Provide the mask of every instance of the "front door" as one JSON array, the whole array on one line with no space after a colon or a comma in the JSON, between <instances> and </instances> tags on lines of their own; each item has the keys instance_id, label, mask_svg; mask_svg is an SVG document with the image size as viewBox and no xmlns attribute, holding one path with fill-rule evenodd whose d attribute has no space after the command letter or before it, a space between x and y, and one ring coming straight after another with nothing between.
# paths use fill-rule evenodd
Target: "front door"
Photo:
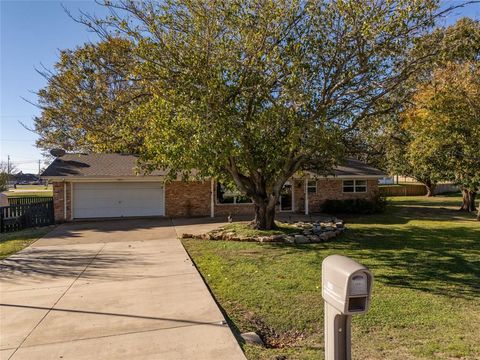
<instances>
[{"instance_id":1,"label":"front door","mask_svg":"<svg viewBox=\"0 0 480 360\"><path fill-rule=\"evenodd\" d=\"M292 203L293 205L292 196L292 185L288 183L286 183L283 188L280 195L280 211L292 211Z\"/></svg>"}]
</instances>

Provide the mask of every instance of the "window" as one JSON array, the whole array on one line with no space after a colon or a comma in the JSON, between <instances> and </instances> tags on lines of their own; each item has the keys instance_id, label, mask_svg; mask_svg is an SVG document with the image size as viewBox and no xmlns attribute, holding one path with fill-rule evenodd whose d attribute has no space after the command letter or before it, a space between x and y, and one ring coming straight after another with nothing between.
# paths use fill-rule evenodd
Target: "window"
<instances>
[{"instance_id":1,"label":"window","mask_svg":"<svg viewBox=\"0 0 480 360\"><path fill-rule=\"evenodd\" d=\"M367 184L366 180L344 180L343 183L343 192L346 193L362 193L367 192Z\"/></svg>"},{"instance_id":2,"label":"window","mask_svg":"<svg viewBox=\"0 0 480 360\"><path fill-rule=\"evenodd\" d=\"M217 190L216 192L217 204L247 204L251 203L251 199L241 193L239 190L232 186L228 187L217 182Z\"/></svg>"},{"instance_id":3,"label":"window","mask_svg":"<svg viewBox=\"0 0 480 360\"><path fill-rule=\"evenodd\" d=\"M366 180L355 180L355 192L366 192L367 190L367 185Z\"/></svg>"},{"instance_id":4,"label":"window","mask_svg":"<svg viewBox=\"0 0 480 360\"><path fill-rule=\"evenodd\" d=\"M317 181L315 180L309 180L307 184L307 192L310 193L316 193L317 191Z\"/></svg>"}]
</instances>

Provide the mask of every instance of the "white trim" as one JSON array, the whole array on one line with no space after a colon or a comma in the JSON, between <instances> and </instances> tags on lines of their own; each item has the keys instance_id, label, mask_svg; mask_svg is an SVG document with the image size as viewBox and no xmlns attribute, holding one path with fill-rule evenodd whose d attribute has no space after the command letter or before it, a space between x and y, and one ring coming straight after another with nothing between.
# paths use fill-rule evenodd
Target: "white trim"
<instances>
[{"instance_id":1,"label":"white trim","mask_svg":"<svg viewBox=\"0 0 480 360\"><path fill-rule=\"evenodd\" d=\"M352 193L359 194L364 194L368 192L368 183L367 179L359 178L354 179L342 180L342 193L347 194L354 194ZM353 192L345 192L344 189L345 185L344 184L345 181L349 181L349 180L353 181ZM362 181L363 179L365 182L365 191L356 191L356 181L358 181L358 180ZM364 185L360 185L358 186L362 186Z\"/></svg>"},{"instance_id":2,"label":"white trim","mask_svg":"<svg viewBox=\"0 0 480 360\"><path fill-rule=\"evenodd\" d=\"M130 182L164 182L164 177L160 176L156 177L140 177L136 176L128 177L107 177L101 176L103 177L42 177L42 179L46 179L53 182L60 182L64 181L73 182Z\"/></svg>"},{"instance_id":3,"label":"white trim","mask_svg":"<svg viewBox=\"0 0 480 360\"><path fill-rule=\"evenodd\" d=\"M211 178L211 202L210 206L211 206L210 212L210 216L212 219L215 215L215 182L213 178Z\"/></svg>"},{"instance_id":4,"label":"white trim","mask_svg":"<svg viewBox=\"0 0 480 360\"><path fill-rule=\"evenodd\" d=\"M305 178L304 181L305 187L304 185L305 197L305 215L308 215L309 213L309 207L308 190L308 178Z\"/></svg>"},{"instance_id":5,"label":"white trim","mask_svg":"<svg viewBox=\"0 0 480 360\"><path fill-rule=\"evenodd\" d=\"M70 182L70 191L71 213L70 220L73 220L74 218L74 212L73 193L73 184L74 183Z\"/></svg>"},{"instance_id":6,"label":"white trim","mask_svg":"<svg viewBox=\"0 0 480 360\"><path fill-rule=\"evenodd\" d=\"M162 195L162 210L163 216L167 216L166 213L166 204L165 199L166 189L166 185L167 185L165 181L162 181L163 194Z\"/></svg>"},{"instance_id":7,"label":"white trim","mask_svg":"<svg viewBox=\"0 0 480 360\"><path fill-rule=\"evenodd\" d=\"M66 187L66 183L64 180L63 184L64 196L64 212L63 216L64 220L67 220L67 198L66 200L67 192Z\"/></svg>"}]
</instances>

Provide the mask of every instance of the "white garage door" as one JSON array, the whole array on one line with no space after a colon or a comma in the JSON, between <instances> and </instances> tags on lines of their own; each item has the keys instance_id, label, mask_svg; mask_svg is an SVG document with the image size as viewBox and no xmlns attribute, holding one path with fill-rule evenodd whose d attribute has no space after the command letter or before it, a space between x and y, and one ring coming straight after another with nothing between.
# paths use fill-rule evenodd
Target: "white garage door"
<instances>
[{"instance_id":1,"label":"white garage door","mask_svg":"<svg viewBox=\"0 0 480 360\"><path fill-rule=\"evenodd\" d=\"M136 182L118 182L114 183L75 183L73 187L73 218L91 218L145 216L155 216L164 215L164 189L162 183Z\"/></svg>"}]
</instances>

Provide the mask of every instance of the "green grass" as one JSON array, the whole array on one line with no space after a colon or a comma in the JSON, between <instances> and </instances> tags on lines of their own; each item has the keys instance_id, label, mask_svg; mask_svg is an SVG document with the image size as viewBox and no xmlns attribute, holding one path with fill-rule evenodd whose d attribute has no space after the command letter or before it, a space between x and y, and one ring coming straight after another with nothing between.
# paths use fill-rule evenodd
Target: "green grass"
<instances>
[{"instance_id":1,"label":"green grass","mask_svg":"<svg viewBox=\"0 0 480 360\"><path fill-rule=\"evenodd\" d=\"M43 227L37 228L27 229L15 232L7 233L0 233L0 259L7 257L19 251L28 246L39 238L43 236L47 233L52 230L51 227Z\"/></svg>"},{"instance_id":2,"label":"green grass","mask_svg":"<svg viewBox=\"0 0 480 360\"><path fill-rule=\"evenodd\" d=\"M12 197L33 197L52 196L53 194L52 185L50 184L46 187L43 185L17 185L17 189L12 189L4 192L7 196Z\"/></svg>"},{"instance_id":3,"label":"green grass","mask_svg":"<svg viewBox=\"0 0 480 360\"><path fill-rule=\"evenodd\" d=\"M222 229L228 232L232 232L239 236L247 237L262 236L266 236L284 234L298 233L300 230L295 226L279 222L276 221L277 229L273 230L257 230L253 229L246 223L234 223L223 226Z\"/></svg>"},{"instance_id":4,"label":"green grass","mask_svg":"<svg viewBox=\"0 0 480 360\"><path fill-rule=\"evenodd\" d=\"M297 245L185 240L184 244L219 302L226 312L236 333L256 330L264 335L272 347L266 348L242 344L248 359L323 359L323 303L321 295L321 262L329 254L340 254L349 256L369 267L375 276L372 306L367 315L354 316L352 328L352 350L354 359L480 359L480 223L474 220L474 216L453 210L461 205L459 197L441 196L430 199L422 197L406 197L392 198L385 214L346 218L348 231L333 243Z\"/></svg>"}]
</instances>

